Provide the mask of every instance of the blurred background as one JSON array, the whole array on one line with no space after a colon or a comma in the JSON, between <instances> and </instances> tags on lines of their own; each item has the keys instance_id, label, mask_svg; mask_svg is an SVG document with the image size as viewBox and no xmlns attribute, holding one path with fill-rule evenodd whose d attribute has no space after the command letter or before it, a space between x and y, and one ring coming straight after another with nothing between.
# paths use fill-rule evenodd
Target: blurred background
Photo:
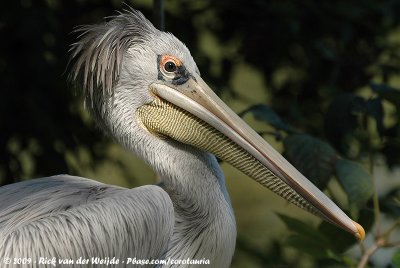
<instances>
[{"instance_id":1,"label":"blurred background","mask_svg":"<svg viewBox=\"0 0 400 268\"><path fill-rule=\"evenodd\" d=\"M400 25L400 1L393 0L339 1L299 1L291 0L259 1L165 0L165 27L188 46L204 78L220 97L309 178L355 219L363 224L368 234L367 241L360 246L351 236L288 204L225 163L221 163L225 173L237 220L238 230L237 248L231 267L355 267L364 261L371 267L400 267L400 221ZM122 1L90 0L16 0L2 1L0 11L0 87L2 92L0 111L0 186L32 178L65 173L92 178L106 183L129 187L154 183L157 175L140 160L103 135L85 110L79 88L75 89L67 83L68 49L78 36L72 32L76 26L102 22L104 17L115 15L127 7ZM153 0L133 0L124 2L140 11L153 21ZM379 238L385 239L372 257L367 254Z\"/></svg>"}]
</instances>

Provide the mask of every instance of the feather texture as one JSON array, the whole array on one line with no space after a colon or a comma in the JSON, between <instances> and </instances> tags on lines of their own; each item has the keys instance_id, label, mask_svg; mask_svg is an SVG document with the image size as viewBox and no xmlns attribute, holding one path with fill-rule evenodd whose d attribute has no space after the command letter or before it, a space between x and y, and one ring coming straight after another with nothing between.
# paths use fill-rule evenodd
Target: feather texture
<instances>
[{"instance_id":1,"label":"feather texture","mask_svg":"<svg viewBox=\"0 0 400 268\"><path fill-rule=\"evenodd\" d=\"M142 44L160 33L140 12L131 9L114 17L110 21L100 24L83 26L74 31L80 33L78 42L74 43L70 50L73 64L70 79L83 88L84 94L87 101L92 102L95 91L101 90L101 94L107 94L111 95L120 75L122 66L123 60L129 48L133 46Z\"/></svg>"},{"instance_id":2,"label":"feather texture","mask_svg":"<svg viewBox=\"0 0 400 268\"><path fill-rule=\"evenodd\" d=\"M0 236L3 240L0 244L0 256L5 256L11 258L25 256L33 258L38 263L38 257L50 258L73 259L99 257L99 258L114 257L121 259L134 256L139 259L156 259L165 255L174 224L174 212L171 200L166 192L157 186L145 186L132 189L127 189L103 184L87 179L65 175L48 177L14 184L0 188ZM96 267L96 265L89 265L86 267Z\"/></svg>"}]
</instances>

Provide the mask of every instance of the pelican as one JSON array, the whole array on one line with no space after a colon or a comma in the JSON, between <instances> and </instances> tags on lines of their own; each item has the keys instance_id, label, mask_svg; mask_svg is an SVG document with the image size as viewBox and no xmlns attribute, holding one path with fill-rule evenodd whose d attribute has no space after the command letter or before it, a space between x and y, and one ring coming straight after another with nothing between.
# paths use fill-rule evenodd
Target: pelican
<instances>
[{"instance_id":1,"label":"pelican","mask_svg":"<svg viewBox=\"0 0 400 268\"><path fill-rule=\"evenodd\" d=\"M131 260L151 260L148 266L177 267L188 267L202 260L214 267L229 267L235 249L236 231L235 217L225 185L224 176L215 156L221 158L288 201L355 235L359 239L364 238L364 229L348 216L253 130L222 101L217 96L204 81L187 47L170 33L158 31L140 12L131 9L123 12L104 23L82 27L77 41L71 48L71 79L83 89L86 107L104 132L123 146L143 159L161 177L161 183L129 189L100 183L86 178L62 175L26 181L0 187L0 258L28 257L33 259L28 266L48 265L55 258L59 260L71 259L71 267L83 267L77 264L78 258L91 259L85 267L97 267L96 258L116 267L135 267Z\"/></svg>"}]
</instances>

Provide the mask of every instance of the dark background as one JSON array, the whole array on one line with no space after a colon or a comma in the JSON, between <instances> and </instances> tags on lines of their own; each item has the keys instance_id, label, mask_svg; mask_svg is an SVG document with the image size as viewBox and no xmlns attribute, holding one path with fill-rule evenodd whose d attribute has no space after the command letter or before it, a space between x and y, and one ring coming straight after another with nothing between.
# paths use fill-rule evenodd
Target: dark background
<instances>
[{"instance_id":1,"label":"dark background","mask_svg":"<svg viewBox=\"0 0 400 268\"><path fill-rule=\"evenodd\" d=\"M297 1L293 0L279 1L210 1L166 0L165 27L189 47L205 80L228 102L236 103L236 111L253 114L256 120L270 126L264 134L283 145L287 156L296 162L287 137L294 134L307 134L328 146L335 152L329 163L339 158L347 159L365 166L365 171L372 175L375 162L388 171L398 168L400 161L399 115L400 111L400 78L399 74L400 52L400 1ZM115 176L122 174L121 180L114 183L130 186L142 184L137 174L155 177L148 168L139 166L139 172L130 172L127 156L102 135L83 108L80 91L67 83L68 49L77 37L73 32L75 26L97 23L127 7L121 2L96 0L44 1L22 0L18 1L3 1L0 10L0 83L1 94L0 117L0 184L6 184L30 178L65 173L86 176L106 176L110 172ZM255 267L260 267L267 262L271 265L289 265L297 260L283 254L284 242L276 241L261 250L239 236L238 250L241 257L250 256ZM126 1L131 6L140 10L150 20L153 16L153 2L143 1ZM325 177L324 169L313 177L323 177L322 181L314 180L321 188L326 188L332 176L340 177L340 172L331 168ZM321 266L342 263L325 256L308 256L310 263L319 262ZM259 93L240 87L248 79L262 80ZM372 213L372 202L369 193L355 214ZM399 198L399 186L388 189L381 201ZM399 212L398 204L391 202L382 210L395 218ZM320 147L313 141L305 145L310 151ZM347 195L346 182L339 180ZM245 68L250 76L240 76ZM356 242L350 241L344 249ZM240 262L237 256L233 265ZM297 252L297 258L305 256Z\"/></svg>"}]
</instances>

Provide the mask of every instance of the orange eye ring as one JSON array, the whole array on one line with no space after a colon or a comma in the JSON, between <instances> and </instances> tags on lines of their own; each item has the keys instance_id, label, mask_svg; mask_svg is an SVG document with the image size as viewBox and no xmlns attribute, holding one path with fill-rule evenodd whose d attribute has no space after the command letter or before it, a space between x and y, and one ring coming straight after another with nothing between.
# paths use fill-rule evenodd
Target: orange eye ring
<instances>
[{"instance_id":1,"label":"orange eye ring","mask_svg":"<svg viewBox=\"0 0 400 268\"><path fill-rule=\"evenodd\" d=\"M178 67L182 66L182 64L180 60L173 56L169 55L164 55L161 57L160 64L160 68L166 73L172 73L176 71Z\"/></svg>"}]
</instances>

